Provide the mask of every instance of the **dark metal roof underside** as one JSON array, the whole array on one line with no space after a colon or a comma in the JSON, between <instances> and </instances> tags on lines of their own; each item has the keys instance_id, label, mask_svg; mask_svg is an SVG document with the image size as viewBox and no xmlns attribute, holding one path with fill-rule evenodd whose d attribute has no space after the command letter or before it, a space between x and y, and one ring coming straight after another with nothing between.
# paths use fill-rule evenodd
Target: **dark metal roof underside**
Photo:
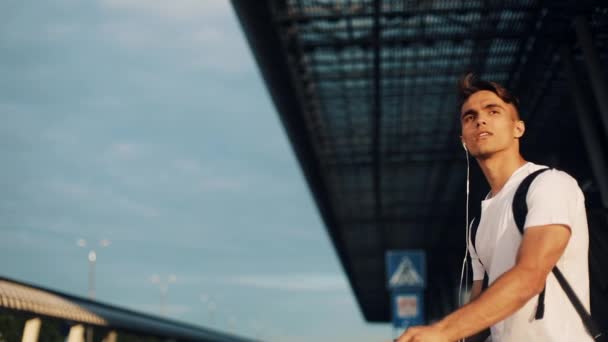
<instances>
[{"instance_id":1,"label":"dark metal roof underside","mask_svg":"<svg viewBox=\"0 0 608 342\"><path fill-rule=\"evenodd\" d=\"M480 0L378 1L353 1L272 0L256 2L233 0L234 6L310 186L365 318L370 321L388 321L390 317L388 294L385 284L384 252L391 249L425 249L428 254L429 276L427 296L429 318L438 317L455 306L464 242L465 157L459 142L458 104L455 91L458 78L468 71L474 71L482 78L505 84L521 98L523 120L527 121L528 133L523 142L524 155L529 159L568 170L586 187L588 198L596 196L587 160L577 152L584 150L573 112L567 84L560 65L558 49L562 46L572 49L576 63L581 63L571 22L576 15L588 17L602 61L607 61L608 10L597 1L484 1ZM473 166L472 203L476 203L487 190L478 169ZM568 135L568 146L561 138Z\"/></svg>"}]
</instances>

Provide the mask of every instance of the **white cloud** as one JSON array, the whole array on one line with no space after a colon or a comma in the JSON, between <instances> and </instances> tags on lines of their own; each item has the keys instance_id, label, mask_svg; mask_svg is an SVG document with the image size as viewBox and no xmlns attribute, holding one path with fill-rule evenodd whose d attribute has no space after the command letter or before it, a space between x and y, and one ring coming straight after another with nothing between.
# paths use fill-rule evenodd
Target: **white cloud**
<instances>
[{"instance_id":1,"label":"white cloud","mask_svg":"<svg viewBox=\"0 0 608 342\"><path fill-rule=\"evenodd\" d=\"M179 59L173 63L184 67L191 68L195 71L208 70L236 73L255 68L247 46L239 29L229 1L195 0L178 0L174 1L158 0L102 0L102 7L113 12L124 12L117 16L111 15L100 25L101 33L110 43L116 43L122 48L134 51L143 50L152 50L156 53L166 54L168 50L176 53ZM138 20L123 20L126 16Z\"/></svg>"},{"instance_id":2,"label":"white cloud","mask_svg":"<svg viewBox=\"0 0 608 342\"><path fill-rule=\"evenodd\" d=\"M89 197L91 193L90 189L86 185L58 180L56 181L52 181L49 186L53 192L57 193L62 194L74 199L83 199Z\"/></svg>"},{"instance_id":3,"label":"white cloud","mask_svg":"<svg viewBox=\"0 0 608 342\"><path fill-rule=\"evenodd\" d=\"M57 126L53 126L44 130L41 134L42 139L49 143L53 145L57 144L62 146L66 145L70 146L74 146L80 141L79 137L69 130L62 127Z\"/></svg>"},{"instance_id":4,"label":"white cloud","mask_svg":"<svg viewBox=\"0 0 608 342\"><path fill-rule=\"evenodd\" d=\"M48 39L55 40L64 38L68 37L77 31L76 26L70 24L58 23L54 23L46 27L46 36Z\"/></svg>"},{"instance_id":5,"label":"white cloud","mask_svg":"<svg viewBox=\"0 0 608 342\"><path fill-rule=\"evenodd\" d=\"M204 27L195 32L192 35L192 42L199 44L219 44L227 39L226 32L219 29L215 27Z\"/></svg>"},{"instance_id":6,"label":"white cloud","mask_svg":"<svg viewBox=\"0 0 608 342\"><path fill-rule=\"evenodd\" d=\"M179 316L192 311L191 307L184 305L166 305L165 309L168 316ZM146 312L155 315L159 315L160 310L160 306L157 302L156 304L141 304L129 305L127 306L132 307L136 310Z\"/></svg>"},{"instance_id":7,"label":"white cloud","mask_svg":"<svg viewBox=\"0 0 608 342\"><path fill-rule=\"evenodd\" d=\"M341 291L349 289L347 283L343 276L338 275L320 274L288 274L284 275L256 275L240 276L229 278L228 282L244 286L268 289L279 290L294 292L318 292Z\"/></svg>"},{"instance_id":8,"label":"white cloud","mask_svg":"<svg viewBox=\"0 0 608 342\"><path fill-rule=\"evenodd\" d=\"M231 10L230 2L226 0L175 0L171 1L167 0L101 0L100 3L105 9L124 11L143 12L175 20L181 20L194 18L203 16L210 17L225 16L229 14Z\"/></svg>"},{"instance_id":9,"label":"white cloud","mask_svg":"<svg viewBox=\"0 0 608 342\"><path fill-rule=\"evenodd\" d=\"M224 178L214 178L210 179L206 179L201 182L201 186L203 191L236 191L240 190L244 188L244 184L240 181L236 179Z\"/></svg>"},{"instance_id":10,"label":"white cloud","mask_svg":"<svg viewBox=\"0 0 608 342\"><path fill-rule=\"evenodd\" d=\"M143 49L147 48L160 47L172 38L175 39L174 35L168 33L145 25L140 22L106 22L101 25L100 30L101 34L111 41L117 42L122 48L131 49Z\"/></svg>"},{"instance_id":11,"label":"white cloud","mask_svg":"<svg viewBox=\"0 0 608 342\"><path fill-rule=\"evenodd\" d=\"M339 292L348 291L348 284L344 276L337 274L271 274L232 276L207 276L198 274L178 275L179 283L192 285L205 284L229 284L241 286L292 292ZM344 298L340 297L340 299L335 298L337 304L342 304L351 300L349 292L344 292Z\"/></svg>"},{"instance_id":12,"label":"white cloud","mask_svg":"<svg viewBox=\"0 0 608 342\"><path fill-rule=\"evenodd\" d=\"M122 208L127 210L128 212L136 214L137 216L141 216L147 218L152 218L160 216L160 213L158 209L141 204L126 197L118 198L118 203Z\"/></svg>"},{"instance_id":13,"label":"white cloud","mask_svg":"<svg viewBox=\"0 0 608 342\"><path fill-rule=\"evenodd\" d=\"M222 172L217 167L209 166L203 168L202 164L198 160L192 159L178 159L173 162L173 167L185 177L180 179L188 181L188 184L194 183L198 183L199 187L194 189L202 191L238 191L245 188L245 183L243 179L231 177L219 176L214 175Z\"/></svg>"},{"instance_id":14,"label":"white cloud","mask_svg":"<svg viewBox=\"0 0 608 342\"><path fill-rule=\"evenodd\" d=\"M126 212L132 215L147 218L152 218L160 216L159 210L141 203L121 194L116 193L108 188L93 187L87 184L72 182L61 180L56 180L48 183L48 187L53 193L62 195L71 199L82 201L82 200L91 201L95 203L101 203L101 205L111 211L117 208L122 212Z\"/></svg>"},{"instance_id":15,"label":"white cloud","mask_svg":"<svg viewBox=\"0 0 608 342\"><path fill-rule=\"evenodd\" d=\"M199 174L202 170L202 168L200 162L196 160L192 159L178 159L173 162L174 167L179 171L183 173L194 174Z\"/></svg>"},{"instance_id":16,"label":"white cloud","mask_svg":"<svg viewBox=\"0 0 608 342\"><path fill-rule=\"evenodd\" d=\"M132 143L121 142L119 143L115 143L108 147L107 152L107 156L113 159L130 160L134 159L141 154L142 147Z\"/></svg>"},{"instance_id":17,"label":"white cloud","mask_svg":"<svg viewBox=\"0 0 608 342\"><path fill-rule=\"evenodd\" d=\"M223 191L230 192L241 191L247 187L246 178L239 176L225 175L226 169L218 165L204 164L197 159L185 158L164 162L163 158L168 151L157 151L163 147L156 147L152 155L153 147L131 143L114 143L106 149L105 157L103 161L107 172L129 186L161 189L171 192L199 193Z\"/></svg>"},{"instance_id":18,"label":"white cloud","mask_svg":"<svg viewBox=\"0 0 608 342\"><path fill-rule=\"evenodd\" d=\"M62 243L61 237L53 236L39 230L29 230L22 227L3 227L0 230L0 249L6 255L17 250L28 250L35 254L50 253L55 256L63 255L66 251L65 247Z\"/></svg>"}]
</instances>

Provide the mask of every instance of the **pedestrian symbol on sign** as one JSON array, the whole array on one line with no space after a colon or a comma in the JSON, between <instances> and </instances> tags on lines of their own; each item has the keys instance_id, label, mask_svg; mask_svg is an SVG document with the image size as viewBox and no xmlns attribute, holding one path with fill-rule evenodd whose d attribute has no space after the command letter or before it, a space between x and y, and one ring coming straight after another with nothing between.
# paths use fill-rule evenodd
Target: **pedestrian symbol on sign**
<instances>
[{"instance_id":1,"label":"pedestrian symbol on sign","mask_svg":"<svg viewBox=\"0 0 608 342\"><path fill-rule=\"evenodd\" d=\"M391 287L410 286L420 286L423 284L423 280L419 273L418 273L409 257L406 256L401 259L401 261L399 265L395 271L391 276L389 282Z\"/></svg>"}]
</instances>

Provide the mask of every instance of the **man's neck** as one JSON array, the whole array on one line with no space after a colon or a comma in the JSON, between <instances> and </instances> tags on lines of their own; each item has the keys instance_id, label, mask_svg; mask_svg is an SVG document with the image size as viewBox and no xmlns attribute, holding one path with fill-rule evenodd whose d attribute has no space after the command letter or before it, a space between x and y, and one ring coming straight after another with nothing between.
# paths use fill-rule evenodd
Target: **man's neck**
<instances>
[{"instance_id":1,"label":"man's neck","mask_svg":"<svg viewBox=\"0 0 608 342\"><path fill-rule=\"evenodd\" d=\"M477 159L481 169L484 174L486 179L490 185L492 197L502 189L512 174L519 168L526 163L519 153L514 154L510 153L506 155L496 155L486 159Z\"/></svg>"}]
</instances>

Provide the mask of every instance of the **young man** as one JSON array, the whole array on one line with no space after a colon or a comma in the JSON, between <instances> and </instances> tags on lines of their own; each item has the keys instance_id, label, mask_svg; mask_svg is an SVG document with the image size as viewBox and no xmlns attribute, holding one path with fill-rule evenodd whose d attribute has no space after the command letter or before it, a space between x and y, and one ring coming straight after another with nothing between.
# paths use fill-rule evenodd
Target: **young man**
<instances>
[{"instance_id":1,"label":"young man","mask_svg":"<svg viewBox=\"0 0 608 342\"><path fill-rule=\"evenodd\" d=\"M523 179L532 172L545 167L523 160L519 150L519 140L525 132L525 124L520 120L516 99L504 88L498 84L477 79L469 73L460 81L461 105L461 139L466 148L479 164L491 189L482 205L482 212L476 236L475 248L469 243L474 275L471 302L434 324L410 328L399 338L398 342L423 341L457 341L491 326L491 342L552 341L591 341L578 314L551 272L554 265L558 266L588 311L589 309L588 240L588 231L583 194L574 179L562 171L550 170L540 174L529 188L526 199L528 208L523 237L515 224L512 212L512 203L515 191ZM543 319L535 319L538 295L545 286L545 310ZM484 271L489 276L489 287L482 292Z\"/></svg>"}]
</instances>

